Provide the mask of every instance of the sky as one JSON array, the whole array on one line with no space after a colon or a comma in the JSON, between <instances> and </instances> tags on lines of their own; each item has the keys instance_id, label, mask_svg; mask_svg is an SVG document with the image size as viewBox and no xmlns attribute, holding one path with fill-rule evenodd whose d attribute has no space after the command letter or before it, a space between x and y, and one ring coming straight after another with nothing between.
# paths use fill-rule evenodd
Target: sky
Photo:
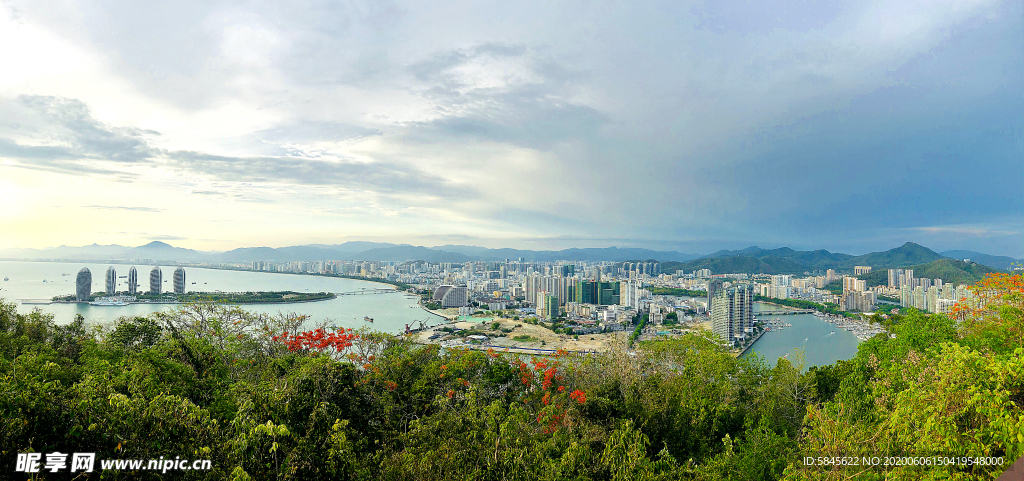
<instances>
[{"instance_id":1,"label":"sky","mask_svg":"<svg viewBox=\"0 0 1024 481\"><path fill-rule=\"evenodd\" d=\"M460 244L531 249L620 246L703 253L752 245L860 253L890 249L911 240L936 250L961 249L1024 258L1024 3L1014 1L930 1L587 2L197 1L0 1L0 248L98 244L140 245L155 240L199 250L371 240L426 245Z\"/></svg>"}]
</instances>

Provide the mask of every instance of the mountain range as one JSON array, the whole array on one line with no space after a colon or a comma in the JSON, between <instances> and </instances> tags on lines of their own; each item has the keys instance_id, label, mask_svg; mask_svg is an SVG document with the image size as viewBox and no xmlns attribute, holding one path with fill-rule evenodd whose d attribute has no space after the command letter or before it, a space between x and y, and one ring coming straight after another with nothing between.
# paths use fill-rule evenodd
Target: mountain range
<instances>
[{"instance_id":1,"label":"mountain range","mask_svg":"<svg viewBox=\"0 0 1024 481\"><path fill-rule=\"evenodd\" d=\"M922 265L944 258L965 259L996 269L1009 270L1014 262L1023 262L1012 258L959 250L938 253L912 242L890 250L856 256L824 250L798 251L787 247L766 249L755 246L740 250L722 250L706 256L669 251L660 251L638 248L575 248L560 250L525 250L504 248L494 249L475 246L451 245L428 247L399 244L357 241L335 244L315 244L274 248L268 247L249 247L220 252L200 251L175 247L159 240L137 247L115 245L63 246L47 249L0 249L0 258L13 259L112 260L151 260L155 262L186 262L245 263L257 260L280 262L329 260L424 261L433 262L502 261L506 259L532 261L609 261L614 262L656 260L662 262L662 272L691 271L707 268L715 272L738 272L780 274L793 274L830 269L846 271L859 264L879 269Z\"/></svg>"},{"instance_id":2,"label":"mountain range","mask_svg":"<svg viewBox=\"0 0 1024 481\"><path fill-rule=\"evenodd\" d=\"M901 246L887 251L870 253L858 256L840 253L833 253L826 250L806 251L797 251L790 248L764 249L755 246L735 251L722 250L705 257L685 262L672 262L662 263L662 272L673 272L677 270L688 272L708 268L714 273L795 274L833 269L840 271L849 271L855 266L869 266L875 269L906 268L928 264L949 257L912 242L908 242ZM994 269L1009 270L1010 263L1005 263L1006 267L984 264L983 261L997 256L974 255L971 261Z\"/></svg>"}]
</instances>

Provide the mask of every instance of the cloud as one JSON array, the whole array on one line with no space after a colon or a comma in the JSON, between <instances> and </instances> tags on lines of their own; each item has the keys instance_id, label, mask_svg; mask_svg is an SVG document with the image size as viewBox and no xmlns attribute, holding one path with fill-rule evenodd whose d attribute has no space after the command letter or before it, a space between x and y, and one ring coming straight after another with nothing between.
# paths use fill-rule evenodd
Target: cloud
<instances>
[{"instance_id":1,"label":"cloud","mask_svg":"<svg viewBox=\"0 0 1024 481\"><path fill-rule=\"evenodd\" d=\"M289 157L233 157L185 151L174 151L167 154L171 166L224 181L239 182L288 183L305 185L332 186L339 188L369 190L386 193L416 193L442 197L449 195L458 186L452 186L442 179L418 171L411 167L383 162L364 163L339 160L325 160Z\"/></svg>"},{"instance_id":2,"label":"cloud","mask_svg":"<svg viewBox=\"0 0 1024 481\"><path fill-rule=\"evenodd\" d=\"M1010 236L1021 236L1024 232L1020 229L1009 229L1005 226L981 225L948 225L944 226L930 226L909 228L908 231L934 235L951 235L986 238Z\"/></svg>"},{"instance_id":3,"label":"cloud","mask_svg":"<svg viewBox=\"0 0 1024 481\"><path fill-rule=\"evenodd\" d=\"M87 3L49 4L45 1L17 4L19 20L97 60L86 75L39 75L36 82L0 82L1 92L27 95L0 101L0 159L26 170L69 173L89 183L128 179L189 192L168 214L183 212L209 197L254 219L272 219L286 209L295 229L365 230L369 235L445 233L473 238L572 239L634 239L642 243L681 242L792 244L880 249L894 237L912 235L994 239L991 245L1009 245L1008 228L976 229L1024 208L1022 155L1024 58L1020 2L1005 0L946 3L873 1L841 5L810 2L702 3L675 6L613 3L559 4L424 5L401 0L327 5L315 0L288 5L194 1L113 9ZM38 58L51 58L43 41Z\"/></svg>"},{"instance_id":4,"label":"cloud","mask_svg":"<svg viewBox=\"0 0 1024 481\"><path fill-rule=\"evenodd\" d=\"M152 163L153 156L160 155L159 149L152 148L146 140L147 136L159 136L157 131L109 126L95 119L86 105L80 100L53 96L21 95L17 99L0 102L0 113L8 120L0 126L0 157L16 160L19 167L60 173L113 175L121 179L135 177L134 173L124 170L126 166ZM20 141L10 138L14 136L22 137Z\"/></svg>"},{"instance_id":5,"label":"cloud","mask_svg":"<svg viewBox=\"0 0 1024 481\"><path fill-rule=\"evenodd\" d=\"M127 211L148 212L162 212L166 209L154 208L150 207L128 206L111 206L93 205L83 206L87 208L106 210L123 210Z\"/></svg>"}]
</instances>

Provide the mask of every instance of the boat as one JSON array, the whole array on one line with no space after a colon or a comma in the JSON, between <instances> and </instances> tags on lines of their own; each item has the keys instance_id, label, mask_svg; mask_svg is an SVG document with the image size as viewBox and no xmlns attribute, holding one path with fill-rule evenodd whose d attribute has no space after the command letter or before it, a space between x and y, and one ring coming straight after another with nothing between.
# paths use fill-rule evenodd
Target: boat
<instances>
[{"instance_id":1,"label":"boat","mask_svg":"<svg viewBox=\"0 0 1024 481\"><path fill-rule=\"evenodd\" d=\"M129 304L121 299L105 297L89 303L90 305L99 306L126 306Z\"/></svg>"},{"instance_id":2,"label":"boat","mask_svg":"<svg viewBox=\"0 0 1024 481\"><path fill-rule=\"evenodd\" d=\"M4 281L9 281L9 279L10 278L6 277L5 276Z\"/></svg>"},{"instance_id":3,"label":"boat","mask_svg":"<svg viewBox=\"0 0 1024 481\"><path fill-rule=\"evenodd\" d=\"M369 316L364 316L364 321L368 322L372 322L374 321L373 318L367 317Z\"/></svg>"}]
</instances>

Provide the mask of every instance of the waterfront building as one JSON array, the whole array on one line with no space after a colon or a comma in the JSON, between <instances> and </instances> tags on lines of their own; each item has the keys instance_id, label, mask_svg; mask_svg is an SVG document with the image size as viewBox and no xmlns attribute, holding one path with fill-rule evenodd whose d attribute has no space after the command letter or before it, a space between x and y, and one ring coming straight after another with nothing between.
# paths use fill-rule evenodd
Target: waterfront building
<instances>
[{"instance_id":1,"label":"waterfront building","mask_svg":"<svg viewBox=\"0 0 1024 481\"><path fill-rule=\"evenodd\" d=\"M177 267L173 274L173 289L175 294L184 294L186 286L186 278L184 269L181 267Z\"/></svg>"},{"instance_id":2,"label":"waterfront building","mask_svg":"<svg viewBox=\"0 0 1024 481\"><path fill-rule=\"evenodd\" d=\"M435 289L434 293L431 300L435 302L439 302L443 299L445 294L454 286L450 285L442 285Z\"/></svg>"},{"instance_id":3,"label":"waterfront building","mask_svg":"<svg viewBox=\"0 0 1024 481\"><path fill-rule=\"evenodd\" d=\"M128 291L129 295L136 295L138 287L138 276L136 268L132 266L129 271L128 278Z\"/></svg>"},{"instance_id":4,"label":"waterfront building","mask_svg":"<svg viewBox=\"0 0 1024 481\"><path fill-rule=\"evenodd\" d=\"M728 288L717 288L711 302L712 307L711 314L712 331L730 345L735 344L744 344L753 323L753 286L746 284L732 286Z\"/></svg>"},{"instance_id":5,"label":"waterfront building","mask_svg":"<svg viewBox=\"0 0 1024 481\"><path fill-rule=\"evenodd\" d=\"M76 279L76 301L89 301L91 294L91 283L92 279L90 270L83 267L78 273Z\"/></svg>"},{"instance_id":6,"label":"waterfront building","mask_svg":"<svg viewBox=\"0 0 1024 481\"><path fill-rule=\"evenodd\" d=\"M458 307L464 307L468 305L469 297L469 289L465 286L444 285L439 287L435 291L433 298L435 301L440 302L443 308Z\"/></svg>"},{"instance_id":7,"label":"waterfront building","mask_svg":"<svg viewBox=\"0 0 1024 481\"><path fill-rule=\"evenodd\" d=\"M712 305L715 297L718 291L722 289L724 284L721 279L710 279L707 283L708 300L708 304L707 308L709 313L712 312Z\"/></svg>"},{"instance_id":8,"label":"waterfront building","mask_svg":"<svg viewBox=\"0 0 1024 481\"><path fill-rule=\"evenodd\" d=\"M870 312L874 310L876 302L876 295L874 291L845 291L843 298L843 310L850 311Z\"/></svg>"},{"instance_id":9,"label":"waterfront building","mask_svg":"<svg viewBox=\"0 0 1024 481\"><path fill-rule=\"evenodd\" d=\"M151 271L149 278L150 279L150 283L149 294L160 294L162 290L162 272L160 267L154 267Z\"/></svg>"},{"instance_id":10,"label":"waterfront building","mask_svg":"<svg viewBox=\"0 0 1024 481\"><path fill-rule=\"evenodd\" d=\"M113 266L109 266L106 272L105 279L105 291L107 295L114 295L116 292L116 284L117 280L116 271Z\"/></svg>"}]
</instances>

